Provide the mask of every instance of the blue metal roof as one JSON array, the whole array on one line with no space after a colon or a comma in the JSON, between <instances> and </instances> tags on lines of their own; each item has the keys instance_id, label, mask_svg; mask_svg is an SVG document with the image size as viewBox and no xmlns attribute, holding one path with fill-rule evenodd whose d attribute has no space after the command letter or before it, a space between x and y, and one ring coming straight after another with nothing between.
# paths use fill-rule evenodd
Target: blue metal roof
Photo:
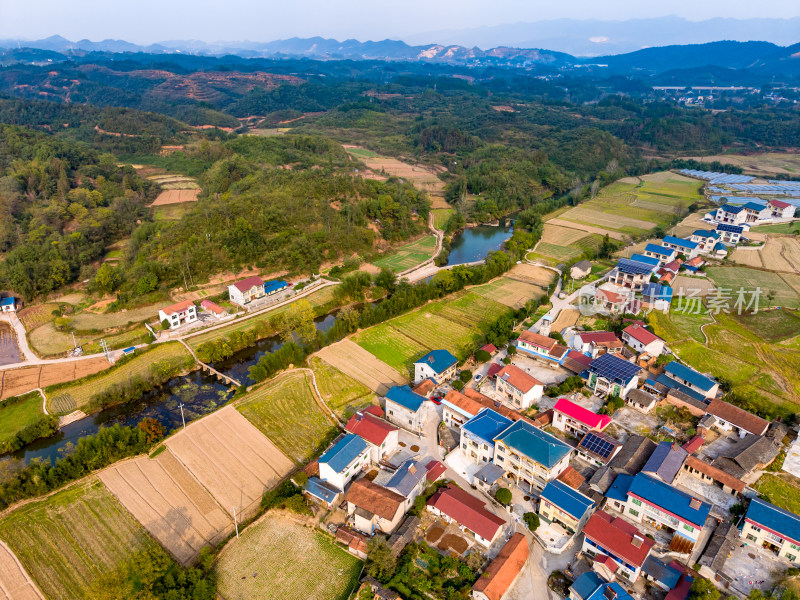
<instances>
[{"instance_id":1,"label":"blue metal roof","mask_svg":"<svg viewBox=\"0 0 800 600\"><path fill-rule=\"evenodd\" d=\"M318 459L320 464L327 464L337 473L341 473L359 456L368 448L366 442L361 438L354 434L349 434L344 436Z\"/></svg>"},{"instance_id":2,"label":"blue metal roof","mask_svg":"<svg viewBox=\"0 0 800 600\"><path fill-rule=\"evenodd\" d=\"M414 392L411 389L407 384L402 386L395 386L389 389L385 397L394 402L413 412L417 412L423 404L425 400L425 398Z\"/></svg>"},{"instance_id":3,"label":"blue metal roof","mask_svg":"<svg viewBox=\"0 0 800 600\"><path fill-rule=\"evenodd\" d=\"M14 305L15 301L14 297L6 297L1 299L0 300L0 306L5 306Z\"/></svg>"},{"instance_id":4,"label":"blue metal roof","mask_svg":"<svg viewBox=\"0 0 800 600\"><path fill-rule=\"evenodd\" d=\"M643 472L658 474L665 482L671 483L676 477L689 453L680 446L675 446L670 442L665 442L658 443L658 445L641 470Z\"/></svg>"},{"instance_id":5,"label":"blue metal roof","mask_svg":"<svg viewBox=\"0 0 800 600\"><path fill-rule=\"evenodd\" d=\"M408 460L401 465L385 485L386 488L396 492L407 498L419 484L427 475L427 471L425 465L432 460L428 458L422 461Z\"/></svg>"},{"instance_id":6,"label":"blue metal roof","mask_svg":"<svg viewBox=\"0 0 800 600\"><path fill-rule=\"evenodd\" d=\"M593 360L590 364L589 371L599 376L618 383L625 385L635 376L641 371L640 367L619 357L614 354L606 353Z\"/></svg>"},{"instance_id":7,"label":"blue metal roof","mask_svg":"<svg viewBox=\"0 0 800 600\"><path fill-rule=\"evenodd\" d=\"M714 248L714 252L723 251L727 252L727 247L724 243L720 242L719 242L715 244Z\"/></svg>"},{"instance_id":8,"label":"blue metal roof","mask_svg":"<svg viewBox=\"0 0 800 600\"><path fill-rule=\"evenodd\" d=\"M512 424L512 420L504 416L489 408L484 408L461 427L462 431L466 431L475 436L491 444L496 437Z\"/></svg>"},{"instance_id":9,"label":"blue metal roof","mask_svg":"<svg viewBox=\"0 0 800 600\"><path fill-rule=\"evenodd\" d=\"M692 385L704 391L710 390L716 383L714 380L674 360L665 365L665 372L688 382Z\"/></svg>"},{"instance_id":10,"label":"blue metal roof","mask_svg":"<svg viewBox=\"0 0 800 600\"><path fill-rule=\"evenodd\" d=\"M687 248L692 250L698 247L698 243L690 241L685 239L672 236L666 236L663 238L663 242Z\"/></svg>"},{"instance_id":11,"label":"blue metal roof","mask_svg":"<svg viewBox=\"0 0 800 600\"><path fill-rule=\"evenodd\" d=\"M624 273L633 274L645 274L652 273L654 266L629 259L621 258L616 265L616 269Z\"/></svg>"},{"instance_id":12,"label":"blue metal roof","mask_svg":"<svg viewBox=\"0 0 800 600\"><path fill-rule=\"evenodd\" d=\"M340 492L332 488L317 477L310 477L304 487L304 490L311 495L329 504L332 503Z\"/></svg>"},{"instance_id":13,"label":"blue metal roof","mask_svg":"<svg viewBox=\"0 0 800 600\"><path fill-rule=\"evenodd\" d=\"M521 453L549 469L553 466L571 451L571 446L550 434L545 432L522 420L518 420L496 437L494 441L501 441L509 447Z\"/></svg>"},{"instance_id":14,"label":"blue metal roof","mask_svg":"<svg viewBox=\"0 0 800 600\"><path fill-rule=\"evenodd\" d=\"M743 205L745 209L754 210L752 211L760 212L766 208L766 205L762 204L759 204L755 202L748 202Z\"/></svg>"},{"instance_id":15,"label":"blue metal roof","mask_svg":"<svg viewBox=\"0 0 800 600\"><path fill-rule=\"evenodd\" d=\"M579 596L585 600L588 598L605 582L596 572L590 570L585 572L576 579L575 580L571 587Z\"/></svg>"},{"instance_id":16,"label":"blue metal roof","mask_svg":"<svg viewBox=\"0 0 800 600\"><path fill-rule=\"evenodd\" d=\"M694 525L699 528L703 528L710 509L710 504L697 500L692 496L666 483L660 481L644 473L639 472L634 477L628 492L671 513L681 519ZM692 502L696 502L697 508L692 507Z\"/></svg>"},{"instance_id":17,"label":"blue metal roof","mask_svg":"<svg viewBox=\"0 0 800 600\"><path fill-rule=\"evenodd\" d=\"M438 350L433 350L414 363L425 363L433 369L435 373L440 374L459 361L447 350L440 349Z\"/></svg>"},{"instance_id":18,"label":"blue metal roof","mask_svg":"<svg viewBox=\"0 0 800 600\"><path fill-rule=\"evenodd\" d=\"M619 473L616 477L605 495L608 498L622 502L627 502L628 491L633 480L633 476L625 473Z\"/></svg>"},{"instance_id":19,"label":"blue metal roof","mask_svg":"<svg viewBox=\"0 0 800 600\"><path fill-rule=\"evenodd\" d=\"M736 206L729 204L724 204L716 210L722 211L733 214L737 214L744 210L744 207L740 205Z\"/></svg>"},{"instance_id":20,"label":"blue metal roof","mask_svg":"<svg viewBox=\"0 0 800 600\"><path fill-rule=\"evenodd\" d=\"M645 560L642 566L642 571L651 578L661 583L671 590L677 585L682 573L677 569L671 566L650 554Z\"/></svg>"},{"instance_id":21,"label":"blue metal roof","mask_svg":"<svg viewBox=\"0 0 800 600\"><path fill-rule=\"evenodd\" d=\"M753 498L746 514L746 518L796 542L800 542L800 516L794 514L790 512L758 498Z\"/></svg>"},{"instance_id":22,"label":"blue metal roof","mask_svg":"<svg viewBox=\"0 0 800 600\"><path fill-rule=\"evenodd\" d=\"M711 230L699 229L694 231L692 235L705 238L712 238L717 239L721 236L717 231Z\"/></svg>"},{"instance_id":23,"label":"blue metal roof","mask_svg":"<svg viewBox=\"0 0 800 600\"><path fill-rule=\"evenodd\" d=\"M668 388L682 392L698 401L705 402L706 399L704 395L696 390L677 382L669 377L666 373L662 373L656 380L656 382L664 385Z\"/></svg>"},{"instance_id":24,"label":"blue metal roof","mask_svg":"<svg viewBox=\"0 0 800 600\"><path fill-rule=\"evenodd\" d=\"M272 293L281 289L288 287L288 285L285 281L281 280L276 280L274 281L266 282L264 285L264 290L266 294Z\"/></svg>"},{"instance_id":25,"label":"blue metal roof","mask_svg":"<svg viewBox=\"0 0 800 600\"><path fill-rule=\"evenodd\" d=\"M671 302L673 291L671 287L655 283L648 283L643 286L641 293L643 297L655 300L664 300L668 302Z\"/></svg>"},{"instance_id":26,"label":"blue metal roof","mask_svg":"<svg viewBox=\"0 0 800 600\"><path fill-rule=\"evenodd\" d=\"M649 257L639 253L635 253L630 257L630 261L631 260L649 265L655 267L659 266L660 263L658 259L654 257Z\"/></svg>"},{"instance_id":27,"label":"blue metal roof","mask_svg":"<svg viewBox=\"0 0 800 600\"><path fill-rule=\"evenodd\" d=\"M645 252L649 252L663 256L670 256L676 252L671 249L669 249L657 244L649 243L645 248Z\"/></svg>"},{"instance_id":28,"label":"blue metal roof","mask_svg":"<svg viewBox=\"0 0 800 600\"><path fill-rule=\"evenodd\" d=\"M549 481L541 493L541 498L548 501L577 520L580 520L589 509L596 505L592 500L560 481L559 480Z\"/></svg>"}]
</instances>

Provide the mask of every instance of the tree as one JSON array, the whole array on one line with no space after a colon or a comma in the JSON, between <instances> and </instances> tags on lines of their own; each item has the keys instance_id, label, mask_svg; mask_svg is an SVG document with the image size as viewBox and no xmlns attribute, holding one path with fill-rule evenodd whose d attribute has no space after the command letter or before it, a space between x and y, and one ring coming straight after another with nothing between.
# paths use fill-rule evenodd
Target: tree
<instances>
[{"instance_id":1,"label":"tree","mask_svg":"<svg viewBox=\"0 0 800 600\"><path fill-rule=\"evenodd\" d=\"M698 576L694 580L689 590L688 600L719 600L721 593L708 579Z\"/></svg>"},{"instance_id":2,"label":"tree","mask_svg":"<svg viewBox=\"0 0 800 600\"><path fill-rule=\"evenodd\" d=\"M459 379L460 380L456 380L452 383L452 387L456 390L459 391L463 389L465 385L465 383Z\"/></svg>"},{"instance_id":3,"label":"tree","mask_svg":"<svg viewBox=\"0 0 800 600\"><path fill-rule=\"evenodd\" d=\"M475 362L482 363L491 360L491 354L487 351L482 349L478 349L474 354Z\"/></svg>"},{"instance_id":4,"label":"tree","mask_svg":"<svg viewBox=\"0 0 800 600\"><path fill-rule=\"evenodd\" d=\"M768 308L771 308L772 304L775 300L776 294L775 290L769 290L766 295L766 299L768 303Z\"/></svg>"},{"instance_id":5,"label":"tree","mask_svg":"<svg viewBox=\"0 0 800 600\"><path fill-rule=\"evenodd\" d=\"M316 328L314 322L314 311L313 307L308 300L302 299L291 304L282 317L282 327L281 336L285 343L292 341L295 335L300 341L309 342L316 338Z\"/></svg>"},{"instance_id":6,"label":"tree","mask_svg":"<svg viewBox=\"0 0 800 600\"><path fill-rule=\"evenodd\" d=\"M530 531L536 531L540 525L540 520L538 514L531 512L527 512L523 514L523 519L528 527Z\"/></svg>"},{"instance_id":7,"label":"tree","mask_svg":"<svg viewBox=\"0 0 800 600\"><path fill-rule=\"evenodd\" d=\"M459 378L462 382L466 384L467 383L471 380L472 376L472 371L464 369L460 372L459 377Z\"/></svg>"},{"instance_id":8,"label":"tree","mask_svg":"<svg viewBox=\"0 0 800 600\"><path fill-rule=\"evenodd\" d=\"M389 545L385 537L378 535L368 541L366 567L367 573L379 581L385 583L390 579L396 568L397 560L393 554Z\"/></svg>"},{"instance_id":9,"label":"tree","mask_svg":"<svg viewBox=\"0 0 800 600\"><path fill-rule=\"evenodd\" d=\"M93 288L104 294L110 293L116 289L121 282L121 276L115 268L111 267L109 263L104 263L98 270L93 282Z\"/></svg>"},{"instance_id":10,"label":"tree","mask_svg":"<svg viewBox=\"0 0 800 600\"><path fill-rule=\"evenodd\" d=\"M146 437L146 443L151 445L160 440L166 435L166 428L159 422L155 419L147 417L143 419L138 423L137 427L145 433Z\"/></svg>"},{"instance_id":11,"label":"tree","mask_svg":"<svg viewBox=\"0 0 800 600\"><path fill-rule=\"evenodd\" d=\"M512 344L509 344L507 348L507 354L510 356L516 354L517 350L516 346Z\"/></svg>"},{"instance_id":12,"label":"tree","mask_svg":"<svg viewBox=\"0 0 800 600\"><path fill-rule=\"evenodd\" d=\"M512 499L512 494L510 490L502 487L497 489L495 493L495 499L503 505L507 505L511 503Z\"/></svg>"}]
</instances>

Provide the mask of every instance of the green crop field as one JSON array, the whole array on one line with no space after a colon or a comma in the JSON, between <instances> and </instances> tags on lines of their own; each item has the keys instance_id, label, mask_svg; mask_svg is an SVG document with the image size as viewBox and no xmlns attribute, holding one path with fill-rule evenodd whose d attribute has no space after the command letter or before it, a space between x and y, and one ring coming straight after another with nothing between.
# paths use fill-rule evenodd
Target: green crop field
<instances>
[{"instance_id":1,"label":"green crop field","mask_svg":"<svg viewBox=\"0 0 800 600\"><path fill-rule=\"evenodd\" d=\"M434 227L437 229L442 230L450 216L454 213L454 209L444 208L440 209L431 209L434 216L433 221Z\"/></svg>"},{"instance_id":2,"label":"green crop field","mask_svg":"<svg viewBox=\"0 0 800 600\"><path fill-rule=\"evenodd\" d=\"M750 231L754 233L763 233L786 234L797 234L800 230L800 224L793 222L785 223L769 225L763 225L752 227Z\"/></svg>"},{"instance_id":3,"label":"green crop field","mask_svg":"<svg viewBox=\"0 0 800 600\"><path fill-rule=\"evenodd\" d=\"M320 531L295 522L291 516L271 511L258 521L245 529L238 540L232 540L218 557L219 593L226 600L248 600L256 598L267 600L345 600L357 584L362 565L361 561L336 544L332 539Z\"/></svg>"},{"instance_id":4,"label":"green crop field","mask_svg":"<svg viewBox=\"0 0 800 600\"><path fill-rule=\"evenodd\" d=\"M792 274L781 274L744 267L708 267L706 271L708 275L719 288L725 288L735 299L737 291L742 288L749 293L757 288L761 290L760 305L767 306L766 295L769 291L775 291L775 296L772 305L793 308L800 308L800 277Z\"/></svg>"},{"instance_id":5,"label":"green crop field","mask_svg":"<svg viewBox=\"0 0 800 600\"><path fill-rule=\"evenodd\" d=\"M257 387L237 402L237 409L260 430L290 458L299 463L307 461L319 450L319 446L329 439L335 430L329 417L314 399L308 374L300 370L284 374Z\"/></svg>"},{"instance_id":6,"label":"green crop field","mask_svg":"<svg viewBox=\"0 0 800 600\"><path fill-rule=\"evenodd\" d=\"M318 389L326 403L341 419L347 409L356 409L371 403L375 395L368 388L317 357L312 357L309 361L311 367L315 374Z\"/></svg>"},{"instance_id":7,"label":"green crop field","mask_svg":"<svg viewBox=\"0 0 800 600\"><path fill-rule=\"evenodd\" d=\"M370 158L376 158L382 156L377 153L368 149L364 148L346 148L347 152L356 156Z\"/></svg>"},{"instance_id":8,"label":"green crop field","mask_svg":"<svg viewBox=\"0 0 800 600\"><path fill-rule=\"evenodd\" d=\"M356 335L354 341L377 357L402 373L408 373L412 361L432 349L444 348L461 358L466 357L480 340L484 327L501 315L510 311L503 304L482 296L476 291L463 292L452 297L430 303L415 310L368 329Z\"/></svg>"},{"instance_id":9,"label":"green crop field","mask_svg":"<svg viewBox=\"0 0 800 600\"><path fill-rule=\"evenodd\" d=\"M146 352L138 351L133 358L120 365L52 390L48 389L47 393L49 411L56 413L66 413L86 405L94 395L104 391L113 385L122 383L138 375L148 374L155 363L172 367L191 360L191 355L185 347L178 342L170 342L151 347Z\"/></svg>"},{"instance_id":10,"label":"green crop field","mask_svg":"<svg viewBox=\"0 0 800 600\"><path fill-rule=\"evenodd\" d=\"M553 259L557 261L567 261L580 255L582 252L578 247L562 246L541 242L536 246L536 253Z\"/></svg>"},{"instance_id":11,"label":"green crop field","mask_svg":"<svg viewBox=\"0 0 800 600\"><path fill-rule=\"evenodd\" d=\"M431 258L436 247L436 239L434 235L429 235L406 245L402 246L390 254L371 263L378 267L390 269L396 272L402 272L423 262Z\"/></svg>"},{"instance_id":12,"label":"green crop field","mask_svg":"<svg viewBox=\"0 0 800 600\"><path fill-rule=\"evenodd\" d=\"M704 342L704 337L701 330L701 326L712 321L711 317L705 314L693 314L686 312L678 312L674 310L666 314L658 311L653 311L650 315L650 322L653 326L655 333L664 339L669 343L688 340L694 340L698 342Z\"/></svg>"},{"instance_id":13,"label":"green crop field","mask_svg":"<svg viewBox=\"0 0 800 600\"><path fill-rule=\"evenodd\" d=\"M779 310L763 310L754 314L750 313L735 316L738 321L749 331L767 342L777 342L800 335L800 318L796 312L786 309Z\"/></svg>"},{"instance_id":14,"label":"green crop field","mask_svg":"<svg viewBox=\"0 0 800 600\"><path fill-rule=\"evenodd\" d=\"M143 324L128 331L113 335L109 335L102 333L88 335L76 333L74 341L71 333L56 330L52 321L38 327L29 333L29 341L32 348L41 356L49 356L60 355L72 350L75 340L83 349L85 354L94 354L102 352L99 339L104 339L110 349L117 349L148 342L154 339Z\"/></svg>"},{"instance_id":15,"label":"green crop field","mask_svg":"<svg viewBox=\"0 0 800 600\"><path fill-rule=\"evenodd\" d=\"M46 596L53 600L70 600L89 599L87 588L102 575L124 564L136 552L157 544L143 528L96 478L93 477L46 498L32 501L17 508L0 519L0 538L7 543Z\"/></svg>"},{"instance_id":16,"label":"green crop field","mask_svg":"<svg viewBox=\"0 0 800 600\"><path fill-rule=\"evenodd\" d=\"M152 208L153 212L153 219L156 221L179 221L186 215L192 206L192 203L181 203L177 204L160 205Z\"/></svg>"},{"instance_id":17,"label":"green crop field","mask_svg":"<svg viewBox=\"0 0 800 600\"><path fill-rule=\"evenodd\" d=\"M43 401L39 392L35 391L24 395L4 400L0 404L0 452L3 452L9 442L25 427L35 422L43 413L42 409Z\"/></svg>"},{"instance_id":18,"label":"green crop field","mask_svg":"<svg viewBox=\"0 0 800 600\"><path fill-rule=\"evenodd\" d=\"M800 482L788 475L784 474L780 474L764 473L754 486L757 491L767 497L768 501L779 507L789 511L795 514L800 514Z\"/></svg>"},{"instance_id":19,"label":"green crop field","mask_svg":"<svg viewBox=\"0 0 800 600\"><path fill-rule=\"evenodd\" d=\"M102 330L115 327L119 327L142 322L156 318L160 309L164 303L159 303L125 311L102 313L83 312L70 317L75 328L81 330Z\"/></svg>"},{"instance_id":20,"label":"green crop field","mask_svg":"<svg viewBox=\"0 0 800 600\"><path fill-rule=\"evenodd\" d=\"M292 305L290 303L247 319L237 319L229 325L204 333L187 338L186 342L194 349L206 342L222 338L235 331L240 331L254 327L257 323L266 322L286 311ZM325 313L327 309L319 308L332 303L334 296L334 286L327 286L299 299L307 301L315 308L317 315Z\"/></svg>"}]
</instances>

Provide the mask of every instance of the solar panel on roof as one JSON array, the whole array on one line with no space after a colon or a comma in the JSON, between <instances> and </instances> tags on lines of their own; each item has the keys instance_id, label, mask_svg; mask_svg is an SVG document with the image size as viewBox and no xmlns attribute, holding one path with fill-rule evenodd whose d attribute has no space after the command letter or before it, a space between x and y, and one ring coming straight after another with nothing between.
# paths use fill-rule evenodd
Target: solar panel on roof
<instances>
[{"instance_id":1,"label":"solar panel on roof","mask_svg":"<svg viewBox=\"0 0 800 600\"><path fill-rule=\"evenodd\" d=\"M736 233L742 233L744 227L727 224L717 224L717 231L722 231Z\"/></svg>"},{"instance_id":2,"label":"solar panel on roof","mask_svg":"<svg viewBox=\"0 0 800 600\"><path fill-rule=\"evenodd\" d=\"M607 459L611 454L615 447L615 445L608 440L593 433L589 432L584 437L578 446L592 453L603 459Z\"/></svg>"}]
</instances>

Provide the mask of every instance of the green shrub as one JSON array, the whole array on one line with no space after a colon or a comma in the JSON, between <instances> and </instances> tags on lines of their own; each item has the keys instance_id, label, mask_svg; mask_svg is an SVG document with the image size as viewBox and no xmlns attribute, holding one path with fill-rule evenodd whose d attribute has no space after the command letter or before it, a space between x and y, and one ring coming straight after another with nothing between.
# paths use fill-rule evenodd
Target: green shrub
<instances>
[{"instance_id":1,"label":"green shrub","mask_svg":"<svg viewBox=\"0 0 800 600\"><path fill-rule=\"evenodd\" d=\"M512 499L512 493L509 489L500 487L495 493L495 499L503 505L507 505L511 503Z\"/></svg>"}]
</instances>

